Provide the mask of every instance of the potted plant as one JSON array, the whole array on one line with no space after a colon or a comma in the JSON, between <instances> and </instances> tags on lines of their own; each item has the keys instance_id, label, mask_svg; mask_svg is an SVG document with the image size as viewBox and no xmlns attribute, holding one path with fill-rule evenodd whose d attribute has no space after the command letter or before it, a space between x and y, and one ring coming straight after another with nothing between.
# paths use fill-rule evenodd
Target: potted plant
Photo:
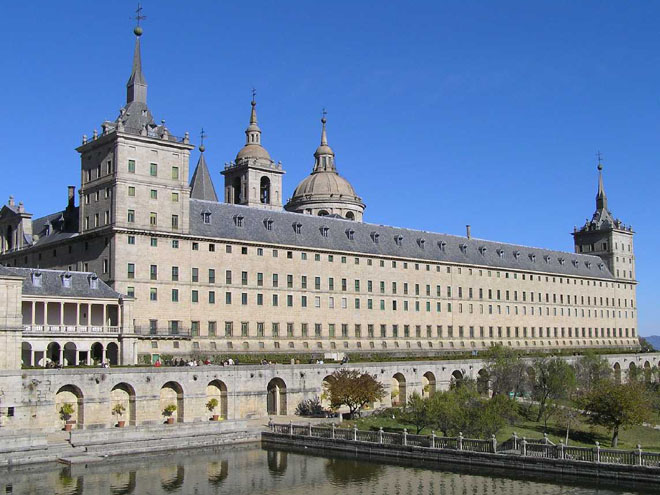
<instances>
[{"instance_id":1,"label":"potted plant","mask_svg":"<svg viewBox=\"0 0 660 495\"><path fill-rule=\"evenodd\" d=\"M219 402L216 398L211 398L206 404L207 409L212 413L212 420L214 421L218 421L219 417L219 415L214 413L215 408L218 406Z\"/></svg>"},{"instance_id":2,"label":"potted plant","mask_svg":"<svg viewBox=\"0 0 660 495\"><path fill-rule=\"evenodd\" d=\"M64 423L64 431L71 431L73 423L74 422L70 420L75 411L73 404L69 403L64 403L60 408L59 413L61 418Z\"/></svg>"},{"instance_id":3,"label":"potted plant","mask_svg":"<svg viewBox=\"0 0 660 495\"><path fill-rule=\"evenodd\" d=\"M117 426L122 429L125 425L125 421L122 418L124 413L126 409L124 405L120 403L118 403L113 407L112 412L112 414L117 416L118 418Z\"/></svg>"},{"instance_id":4,"label":"potted plant","mask_svg":"<svg viewBox=\"0 0 660 495\"><path fill-rule=\"evenodd\" d=\"M177 410L177 406L174 404L169 404L169 405L165 407L162 414L166 417L166 420L167 424L173 424L174 422L173 413Z\"/></svg>"}]
</instances>

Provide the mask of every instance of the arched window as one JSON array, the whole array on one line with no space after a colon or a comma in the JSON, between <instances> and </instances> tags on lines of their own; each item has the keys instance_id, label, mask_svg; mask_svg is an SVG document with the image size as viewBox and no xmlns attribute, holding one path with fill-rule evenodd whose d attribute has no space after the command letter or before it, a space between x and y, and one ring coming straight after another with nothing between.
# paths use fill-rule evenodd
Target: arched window
<instances>
[{"instance_id":1,"label":"arched window","mask_svg":"<svg viewBox=\"0 0 660 495\"><path fill-rule=\"evenodd\" d=\"M7 244L7 250L10 251L13 249L13 236L12 227L8 225L7 230L6 238Z\"/></svg>"},{"instance_id":2,"label":"arched window","mask_svg":"<svg viewBox=\"0 0 660 495\"><path fill-rule=\"evenodd\" d=\"M346 218L349 220L354 220L355 218L354 213L349 211L349 212L346 213Z\"/></svg>"},{"instance_id":3,"label":"arched window","mask_svg":"<svg viewBox=\"0 0 660 495\"><path fill-rule=\"evenodd\" d=\"M270 182L269 178L265 176L261 178L260 185L260 202L263 204L271 204L270 189Z\"/></svg>"},{"instance_id":4,"label":"arched window","mask_svg":"<svg viewBox=\"0 0 660 495\"><path fill-rule=\"evenodd\" d=\"M232 182L232 190L233 194L232 201L230 201L234 204L240 204L241 200L241 179L240 177L236 177Z\"/></svg>"}]
</instances>

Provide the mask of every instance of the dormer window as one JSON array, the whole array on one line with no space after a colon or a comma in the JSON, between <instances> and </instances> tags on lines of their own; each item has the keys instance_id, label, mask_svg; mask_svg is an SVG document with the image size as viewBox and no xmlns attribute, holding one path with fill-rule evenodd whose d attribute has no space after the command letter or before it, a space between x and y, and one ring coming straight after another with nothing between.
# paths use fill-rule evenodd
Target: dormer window
<instances>
[{"instance_id":1,"label":"dormer window","mask_svg":"<svg viewBox=\"0 0 660 495\"><path fill-rule=\"evenodd\" d=\"M397 235L394 237L395 243L397 246L401 246L402 245L403 237L402 235Z\"/></svg>"},{"instance_id":2,"label":"dormer window","mask_svg":"<svg viewBox=\"0 0 660 495\"><path fill-rule=\"evenodd\" d=\"M352 229L347 229L346 232L347 238L350 240L354 240L354 235L355 231Z\"/></svg>"},{"instance_id":3,"label":"dormer window","mask_svg":"<svg viewBox=\"0 0 660 495\"><path fill-rule=\"evenodd\" d=\"M50 224L46 224L45 227L44 235L46 236L50 235L51 230L51 226Z\"/></svg>"},{"instance_id":4,"label":"dormer window","mask_svg":"<svg viewBox=\"0 0 660 495\"><path fill-rule=\"evenodd\" d=\"M591 268L592 264L590 261L586 261L585 264L585 266L589 269Z\"/></svg>"},{"instance_id":5,"label":"dormer window","mask_svg":"<svg viewBox=\"0 0 660 495\"><path fill-rule=\"evenodd\" d=\"M425 239L423 238L418 238L417 241L418 244L421 249L424 249L425 243Z\"/></svg>"},{"instance_id":6,"label":"dormer window","mask_svg":"<svg viewBox=\"0 0 660 495\"><path fill-rule=\"evenodd\" d=\"M444 252L446 249L446 245L447 245L446 241L439 241L438 244L439 249Z\"/></svg>"},{"instance_id":7,"label":"dormer window","mask_svg":"<svg viewBox=\"0 0 660 495\"><path fill-rule=\"evenodd\" d=\"M263 222L266 229L266 230L271 231L272 229L273 223L273 219L271 218L265 218Z\"/></svg>"},{"instance_id":8,"label":"dormer window","mask_svg":"<svg viewBox=\"0 0 660 495\"><path fill-rule=\"evenodd\" d=\"M573 260L572 261L573 265L576 267L578 267L579 261L575 259Z\"/></svg>"},{"instance_id":9,"label":"dormer window","mask_svg":"<svg viewBox=\"0 0 660 495\"><path fill-rule=\"evenodd\" d=\"M244 217L241 215L234 215L233 218L236 227L242 227L243 225L243 221Z\"/></svg>"},{"instance_id":10,"label":"dormer window","mask_svg":"<svg viewBox=\"0 0 660 495\"><path fill-rule=\"evenodd\" d=\"M480 254L484 257L487 251L487 247L485 246L480 246L479 249Z\"/></svg>"},{"instance_id":11,"label":"dormer window","mask_svg":"<svg viewBox=\"0 0 660 495\"><path fill-rule=\"evenodd\" d=\"M602 271L604 268L604 263L598 263L598 268Z\"/></svg>"},{"instance_id":12,"label":"dormer window","mask_svg":"<svg viewBox=\"0 0 660 495\"><path fill-rule=\"evenodd\" d=\"M379 239L380 235L378 232L372 232L370 235L372 239L373 242L377 244L379 243Z\"/></svg>"},{"instance_id":13,"label":"dormer window","mask_svg":"<svg viewBox=\"0 0 660 495\"><path fill-rule=\"evenodd\" d=\"M202 212L203 223L206 224L210 224L211 222L211 212L209 211L206 211Z\"/></svg>"},{"instance_id":14,"label":"dormer window","mask_svg":"<svg viewBox=\"0 0 660 495\"><path fill-rule=\"evenodd\" d=\"M459 245L459 248L462 253L465 254L467 253L467 244L463 243Z\"/></svg>"},{"instance_id":15,"label":"dormer window","mask_svg":"<svg viewBox=\"0 0 660 495\"><path fill-rule=\"evenodd\" d=\"M536 260L536 255L532 253L533 254L529 254L529 259L533 262L537 261Z\"/></svg>"},{"instance_id":16,"label":"dormer window","mask_svg":"<svg viewBox=\"0 0 660 495\"><path fill-rule=\"evenodd\" d=\"M497 249L496 252L500 258L503 258L504 256L504 250L502 249Z\"/></svg>"},{"instance_id":17,"label":"dormer window","mask_svg":"<svg viewBox=\"0 0 660 495\"><path fill-rule=\"evenodd\" d=\"M65 288L71 288L71 283L72 277L71 273L67 272L61 275L62 285Z\"/></svg>"},{"instance_id":18,"label":"dormer window","mask_svg":"<svg viewBox=\"0 0 660 495\"><path fill-rule=\"evenodd\" d=\"M97 289L98 287L98 276L95 274L90 274L88 278L90 288L93 289Z\"/></svg>"},{"instance_id":19,"label":"dormer window","mask_svg":"<svg viewBox=\"0 0 660 495\"><path fill-rule=\"evenodd\" d=\"M292 224L294 231L297 234L301 234L301 231L302 225L300 222L296 222Z\"/></svg>"},{"instance_id":20,"label":"dormer window","mask_svg":"<svg viewBox=\"0 0 660 495\"><path fill-rule=\"evenodd\" d=\"M513 252L513 255L516 260L518 260L519 259L521 254L520 251L517 250Z\"/></svg>"},{"instance_id":21,"label":"dormer window","mask_svg":"<svg viewBox=\"0 0 660 495\"><path fill-rule=\"evenodd\" d=\"M321 235L324 237L328 237L329 229L330 228L326 226L322 226L320 229Z\"/></svg>"},{"instance_id":22,"label":"dormer window","mask_svg":"<svg viewBox=\"0 0 660 495\"><path fill-rule=\"evenodd\" d=\"M543 257L545 262L548 263L550 262L551 257L548 255L544 255L544 257Z\"/></svg>"},{"instance_id":23,"label":"dormer window","mask_svg":"<svg viewBox=\"0 0 660 495\"><path fill-rule=\"evenodd\" d=\"M32 272L32 283L34 287L42 287L42 272L38 271L34 271L36 272Z\"/></svg>"},{"instance_id":24,"label":"dormer window","mask_svg":"<svg viewBox=\"0 0 660 495\"><path fill-rule=\"evenodd\" d=\"M565 259L560 257L559 259L558 257L558 260L559 264L563 266L565 263Z\"/></svg>"}]
</instances>

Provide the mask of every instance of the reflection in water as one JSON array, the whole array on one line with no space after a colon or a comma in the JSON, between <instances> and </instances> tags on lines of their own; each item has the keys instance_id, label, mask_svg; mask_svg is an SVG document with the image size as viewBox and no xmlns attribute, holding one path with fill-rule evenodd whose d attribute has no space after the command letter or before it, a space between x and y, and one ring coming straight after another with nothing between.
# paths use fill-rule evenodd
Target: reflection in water
<instances>
[{"instance_id":1,"label":"reflection in water","mask_svg":"<svg viewBox=\"0 0 660 495\"><path fill-rule=\"evenodd\" d=\"M363 484L376 477L382 474L385 466L374 463L365 463L357 460L335 459L327 459L325 467L325 471L328 479L333 485L346 486L354 483Z\"/></svg>"},{"instance_id":2,"label":"reflection in water","mask_svg":"<svg viewBox=\"0 0 660 495\"><path fill-rule=\"evenodd\" d=\"M326 452L315 453L303 447L280 450L264 450L254 445L244 445L108 459L102 462L63 468L56 464L0 469L0 494L27 495L42 494L73 495L186 495L190 494L273 495L422 495L529 495L629 495L657 493L657 489L630 488L626 489L599 485L583 480L567 480L560 477L533 478L531 474L519 479L503 476L501 472L489 473L486 469L450 466L446 469L435 463L427 470L420 461L409 461L408 465L394 464L392 460L381 463L359 459L350 454L328 456Z\"/></svg>"},{"instance_id":3,"label":"reflection in water","mask_svg":"<svg viewBox=\"0 0 660 495\"><path fill-rule=\"evenodd\" d=\"M207 477L209 484L215 486L219 486L227 477L229 473L229 464L227 460L223 460L219 462L209 462L207 469Z\"/></svg>"}]
</instances>

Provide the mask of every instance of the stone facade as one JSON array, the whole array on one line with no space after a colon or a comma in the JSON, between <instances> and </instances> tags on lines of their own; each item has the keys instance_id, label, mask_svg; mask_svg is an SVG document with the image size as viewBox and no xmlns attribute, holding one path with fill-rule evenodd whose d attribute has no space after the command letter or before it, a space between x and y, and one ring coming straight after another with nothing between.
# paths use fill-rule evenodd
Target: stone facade
<instances>
[{"instance_id":1,"label":"stone facade","mask_svg":"<svg viewBox=\"0 0 660 495\"><path fill-rule=\"evenodd\" d=\"M364 223L361 216L365 206L347 181L337 175L333 151L327 143L324 116L321 143L315 154L315 168L283 212L281 192L282 169L262 146L254 102L245 146L225 169L225 203L219 203L204 159L198 163L196 198L190 198L189 163L192 147L187 136L174 138L163 122L156 124L146 103L146 83L142 69L138 34L126 105L115 121L107 121L77 148L81 155L80 205L76 208L71 186L66 210L34 220L11 200L0 219L0 232L4 239L0 262L12 266L43 267L94 272L117 291L137 300L130 324L142 336L135 351L153 359L162 354L220 354L282 352L308 353L345 352L429 354L452 351L473 351L499 344L522 350L566 348L637 348L637 309L632 230L610 216L600 175L596 214L588 225L574 233L576 254ZM20 217L25 235L18 244L15 233Z\"/></svg>"}]
</instances>

